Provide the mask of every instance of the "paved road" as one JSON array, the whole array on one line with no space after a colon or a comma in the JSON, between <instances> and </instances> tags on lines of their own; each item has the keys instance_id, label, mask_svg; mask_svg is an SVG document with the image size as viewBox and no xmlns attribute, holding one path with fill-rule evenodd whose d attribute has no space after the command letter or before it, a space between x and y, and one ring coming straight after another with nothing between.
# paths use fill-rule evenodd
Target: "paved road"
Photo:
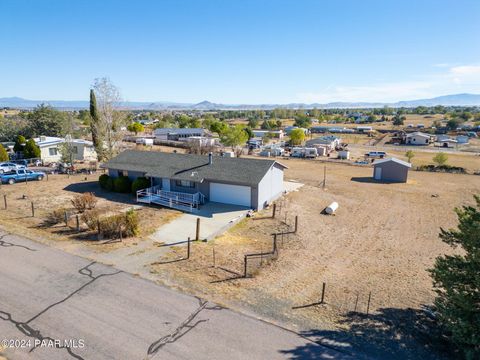
<instances>
[{"instance_id":1,"label":"paved road","mask_svg":"<svg viewBox=\"0 0 480 360\"><path fill-rule=\"evenodd\" d=\"M17 236L0 233L0 339L17 339L32 342L30 347L16 350L6 349L3 355L10 359L129 359L277 359L282 358L305 359L319 359L323 358L346 359L351 357L312 342L284 329L215 305L200 299L182 294L110 267L86 260ZM54 340L63 342L53 348ZM34 341L42 343L34 349Z\"/></svg>"}]
</instances>

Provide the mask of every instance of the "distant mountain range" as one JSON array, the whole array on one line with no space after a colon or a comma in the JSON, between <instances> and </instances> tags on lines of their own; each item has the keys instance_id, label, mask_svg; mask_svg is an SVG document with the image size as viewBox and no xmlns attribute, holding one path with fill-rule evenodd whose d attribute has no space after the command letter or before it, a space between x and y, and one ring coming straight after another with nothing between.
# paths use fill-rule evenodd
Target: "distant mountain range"
<instances>
[{"instance_id":1,"label":"distant mountain range","mask_svg":"<svg viewBox=\"0 0 480 360\"><path fill-rule=\"evenodd\" d=\"M309 104L301 103L279 104L221 104L204 101L196 103L154 102L135 102L127 101L120 104L121 108L135 110L243 110L268 110L276 108L288 108L292 109L305 108L369 108L389 106L392 107L406 107L429 106L443 105L444 106L480 106L480 94L458 94L441 96L429 99L423 99L403 101L399 101L394 103L352 102L332 102L323 104L317 103ZM31 109L42 103L48 104L56 108L65 110L72 109L84 109L89 107L88 101L43 100L30 100L17 97L10 97L8 98L0 98L0 108L6 107L20 109Z\"/></svg>"}]
</instances>

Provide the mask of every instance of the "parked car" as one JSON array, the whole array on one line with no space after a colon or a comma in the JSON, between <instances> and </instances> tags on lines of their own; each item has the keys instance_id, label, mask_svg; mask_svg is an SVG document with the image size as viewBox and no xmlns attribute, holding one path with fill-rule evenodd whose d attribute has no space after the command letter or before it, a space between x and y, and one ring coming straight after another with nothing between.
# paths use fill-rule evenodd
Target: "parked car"
<instances>
[{"instance_id":1,"label":"parked car","mask_svg":"<svg viewBox=\"0 0 480 360\"><path fill-rule=\"evenodd\" d=\"M25 169L25 165L22 165L16 164L12 162L2 162L4 163L0 163L0 174L1 174L15 170L20 169Z\"/></svg>"},{"instance_id":2,"label":"parked car","mask_svg":"<svg viewBox=\"0 0 480 360\"><path fill-rule=\"evenodd\" d=\"M0 177L2 183L14 184L14 183L22 181L38 180L42 180L45 176L44 172L28 170L29 169L16 169L6 173L2 174Z\"/></svg>"},{"instance_id":3,"label":"parked car","mask_svg":"<svg viewBox=\"0 0 480 360\"><path fill-rule=\"evenodd\" d=\"M12 160L11 162L17 165L22 165L20 166L28 167L28 161L24 159L20 160Z\"/></svg>"},{"instance_id":4,"label":"parked car","mask_svg":"<svg viewBox=\"0 0 480 360\"><path fill-rule=\"evenodd\" d=\"M365 157L372 158L383 158L387 155L386 152L378 151L371 151L367 153L366 152Z\"/></svg>"}]
</instances>

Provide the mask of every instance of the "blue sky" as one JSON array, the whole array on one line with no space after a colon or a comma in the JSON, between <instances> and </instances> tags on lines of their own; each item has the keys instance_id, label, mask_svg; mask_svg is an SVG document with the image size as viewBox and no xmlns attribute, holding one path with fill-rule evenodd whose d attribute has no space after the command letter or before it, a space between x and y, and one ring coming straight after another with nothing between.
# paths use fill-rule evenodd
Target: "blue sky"
<instances>
[{"instance_id":1,"label":"blue sky","mask_svg":"<svg viewBox=\"0 0 480 360\"><path fill-rule=\"evenodd\" d=\"M107 76L119 87L124 99L134 101L156 101L246 103L326 102L333 101L395 101L464 92L480 93L480 0L181 0L136 1L90 0L0 0L0 97L18 96L38 100L86 100L94 78Z\"/></svg>"}]
</instances>

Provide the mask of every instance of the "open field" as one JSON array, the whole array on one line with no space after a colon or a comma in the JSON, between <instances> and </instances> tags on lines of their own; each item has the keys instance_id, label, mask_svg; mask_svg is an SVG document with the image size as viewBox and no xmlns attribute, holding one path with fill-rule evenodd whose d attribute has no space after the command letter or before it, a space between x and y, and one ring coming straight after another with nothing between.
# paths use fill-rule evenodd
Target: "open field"
<instances>
[{"instance_id":1,"label":"open field","mask_svg":"<svg viewBox=\"0 0 480 360\"><path fill-rule=\"evenodd\" d=\"M411 172L408 184L384 184L371 182L372 168L327 164L327 188L323 191L320 185L323 178L323 164L315 161L290 160L285 162L288 167L286 177L306 184L299 191L289 194L279 204L281 210L276 219L255 220L247 219L211 243L194 245L191 260L151 266L159 280L230 305L247 306L255 312L302 329L323 329L348 328L353 325L346 320L346 314L354 310L366 313L368 297L371 292L370 313L386 315L392 321L408 312L432 301L431 280L427 271L438 255L452 251L438 239L439 227L449 228L456 225L454 207L472 203L472 194L480 193L480 183L477 176L415 172ZM299 234L288 236L280 246L279 257L274 261L264 261L253 278L237 278L243 274L243 254L271 250L272 238L271 233L285 230L284 219L291 225L295 214L299 216ZM327 284L326 305L294 309L293 307L319 302L323 281ZM340 208L335 216L321 215L322 209L333 201L339 202ZM184 255L185 248L179 247L174 250L168 259L178 259ZM213 251L215 251L215 268L213 261Z\"/></svg>"}]
</instances>

